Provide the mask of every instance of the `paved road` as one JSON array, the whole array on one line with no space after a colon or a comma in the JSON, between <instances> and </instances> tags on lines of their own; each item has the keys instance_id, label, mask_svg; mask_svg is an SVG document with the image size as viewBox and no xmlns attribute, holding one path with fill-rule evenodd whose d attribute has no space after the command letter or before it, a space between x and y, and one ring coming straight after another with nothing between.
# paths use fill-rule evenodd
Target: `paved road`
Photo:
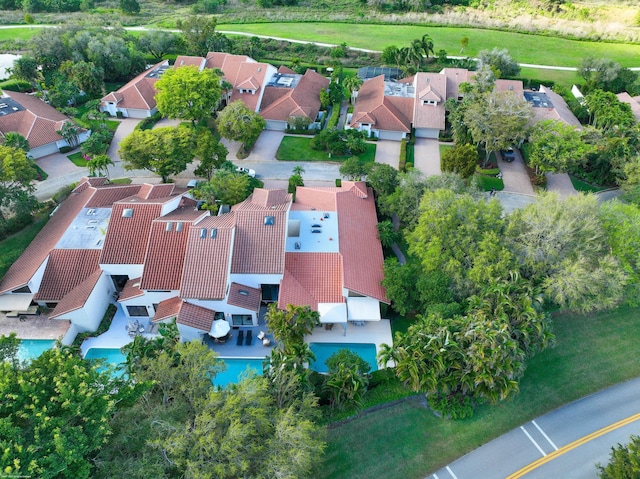
<instances>
[{"instance_id":1,"label":"paved road","mask_svg":"<svg viewBox=\"0 0 640 479\"><path fill-rule=\"evenodd\" d=\"M427 477L427 479L547 479L551 478L574 479L597 479L596 463L605 464L609 461L610 448L620 443L627 443L630 435L640 435L640 377L583 398L527 423L484 445Z\"/></svg>"}]
</instances>

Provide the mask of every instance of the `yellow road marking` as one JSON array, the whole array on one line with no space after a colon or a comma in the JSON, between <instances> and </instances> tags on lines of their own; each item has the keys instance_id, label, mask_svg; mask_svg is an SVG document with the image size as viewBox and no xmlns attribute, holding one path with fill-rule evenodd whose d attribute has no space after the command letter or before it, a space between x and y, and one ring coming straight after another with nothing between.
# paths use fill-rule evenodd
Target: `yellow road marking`
<instances>
[{"instance_id":1,"label":"yellow road marking","mask_svg":"<svg viewBox=\"0 0 640 479\"><path fill-rule=\"evenodd\" d=\"M640 413L634 415L598 430L577 440L566 445L528 465L506 478L507 479L517 479L559 456L607 433L627 425L640 419Z\"/></svg>"}]
</instances>

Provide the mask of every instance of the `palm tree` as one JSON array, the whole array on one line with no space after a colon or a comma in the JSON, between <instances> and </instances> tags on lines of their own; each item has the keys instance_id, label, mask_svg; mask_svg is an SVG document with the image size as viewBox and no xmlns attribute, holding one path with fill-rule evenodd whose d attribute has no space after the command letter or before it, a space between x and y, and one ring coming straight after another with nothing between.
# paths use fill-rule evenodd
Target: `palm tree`
<instances>
[{"instance_id":1,"label":"palm tree","mask_svg":"<svg viewBox=\"0 0 640 479\"><path fill-rule=\"evenodd\" d=\"M305 171L304 167L301 166L301 165L297 165L293 168L292 173L294 175L302 176L302 175Z\"/></svg>"},{"instance_id":2,"label":"palm tree","mask_svg":"<svg viewBox=\"0 0 640 479\"><path fill-rule=\"evenodd\" d=\"M344 81L343 85L349 92L350 100L354 100L354 92L358 91L364 81L356 75L347 77Z\"/></svg>"},{"instance_id":3,"label":"palm tree","mask_svg":"<svg viewBox=\"0 0 640 479\"><path fill-rule=\"evenodd\" d=\"M430 54L433 55L434 53L434 46L433 41L429 35L425 34L426 35L423 35L420 41L421 41L422 48L425 55L428 60Z\"/></svg>"},{"instance_id":4,"label":"palm tree","mask_svg":"<svg viewBox=\"0 0 640 479\"><path fill-rule=\"evenodd\" d=\"M7 132L4 136L2 143L5 146L23 150L26 154L30 149L29 144L25 137L19 133L15 132Z\"/></svg>"}]
</instances>

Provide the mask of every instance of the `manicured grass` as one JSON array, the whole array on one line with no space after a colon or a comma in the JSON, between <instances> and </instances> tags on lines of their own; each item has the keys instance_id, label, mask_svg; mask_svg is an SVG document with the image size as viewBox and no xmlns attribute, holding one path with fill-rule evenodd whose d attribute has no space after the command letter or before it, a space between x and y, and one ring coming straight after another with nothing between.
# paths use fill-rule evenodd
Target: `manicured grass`
<instances>
[{"instance_id":1,"label":"manicured grass","mask_svg":"<svg viewBox=\"0 0 640 479\"><path fill-rule=\"evenodd\" d=\"M520 393L511 400L495 405L482 405L471 419L455 421L438 419L418 401L410 401L370 414L331 430L328 438L329 444L324 461L313 476L317 478L348 479L377 477L405 479L422 478L482 444L548 411L612 385L639 376L637 357L640 353L640 330L638 326L639 308L621 308L615 312L586 315L559 315L554 320L557 342L556 347L543 352L531 360L520 386Z\"/></svg>"},{"instance_id":2,"label":"manicured grass","mask_svg":"<svg viewBox=\"0 0 640 479\"><path fill-rule=\"evenodd\" d=\"M82 157L82 153L81 152L77 152L67 156L68 159L73 162L76 166L84 168L86 168L88 162Z\"/></svg>"},{"instance_id":3,"label":"manicured grass","mask_svg":"<svg viewBox=\"0 0 640 479\"><path fill-rule=\"evenodd\" d=\"M18 258L48 221L50 210L47 210L42 216L38 218L31 224L19 232L1 241L0 242L0 279L7 272L10 267Z\"/></svg>"},{"instance_id":4,"label":"manicured grass","mask_svg":"<svg viewBox=\"0 0 640 479\"><path fill-rule=\"evenodd\" d=\"M543 81L552 81L556 84L561 85L568 89L569 89L575 84L583 80L578 75L576 71L554 70L544 69L525 67L521 67L521 71L518 77L525 78L535 79Z\"/></svg>"},{"instance_id":5,"label":"manicured grass","mask_svg":"<svg viewBox=\"0 0 640 479\"><path fill-rule=\"evenodd\" d=\"M477 181L479 186L481 190L486 191L490 191L492 188L498 191L504 190L504 184L502 179L493 176L489 176L478 174L476 174Z\"/></svg>"},{"instance_id":6,"label":"manicured grass","mask_svg":"<svg viewBox=\"0 0 640 479\"><path fill-rule=\"evenodd\" d=\"M123 184L127 185L132 183L132 182L131 178L121 178L117 179L114 179L110 180L110 183L113 184Z\"/></svg>"},{"instance_id":7,"label":"manicured grass","mask_svg":"<svg viewBox=\"0 0 640 479\"><path fill-rule=\"evenodd\" d=\"M426 33L433 39L435 50L443 49L454 56L460 51L460 39L465 36L469 38L469 45L464 54L473 57L481 50L497 47L508 49L513 58L522 63L578 67L582 59L587 56L600 57L615 60L625 67L640 66L640 45L629 44L579 41L546 36L469 28L440 27L408 25L385 25L334 23L265 23L261 24L247 24L219 25L217 30L239 31L272 36L277 31L277 36L285 38L335 44L346 42L348 46L382 51L387 46L394 45L400 48L409 45L413 39L420 38Z\"/></svg>"},{"instance_id":8,"label":"manicured grass","mask_svg":"<svg viewBox=\"0 0 640 479\"><path fill-rule=\"evenodd\" d=\"M281 161L328 161L343 162L351 156L332 156L330 159L328 152L310 149L310 142L312 138L288 136L284 136L276 154L276 158ZM361 155L357 155L364 163L375 162L375 157L376 147L375 143L367 143L367 151Z\"/></svg>"},{"instance_id":9,"label":"manicured grass","mask_svg":"<svg viewBox=\"0 0 640 479\"><path fill-rule=\"evenodd\" d=\"M596 192L601 191L607 189L606 187L592 185L571 175L570 174L570 178L574 188L578 191L583 192Z\"/></svg>"},{"instance_id":10,"label":"manicured grass","mask_svg":"<svg viewBox=\"0 0 640 479\"><path fill-rule=\"evenodd\" d=\"M38 181L43 181L47 179L48 178L48 174L38 165L34 162L33 165L39 176L38 179Z\"/></svg>"},{"instance_id":11,"label":"manicured grass","mask_svg":"<svg viewBox=\"0 0 640 479\"><path fill-rule=\"evenodd\" d=\"M451 144L440 144L439 147L439 151L441 157L448 149L449 149L454 147L453 143Z\"/></svg>"}]
</instances>

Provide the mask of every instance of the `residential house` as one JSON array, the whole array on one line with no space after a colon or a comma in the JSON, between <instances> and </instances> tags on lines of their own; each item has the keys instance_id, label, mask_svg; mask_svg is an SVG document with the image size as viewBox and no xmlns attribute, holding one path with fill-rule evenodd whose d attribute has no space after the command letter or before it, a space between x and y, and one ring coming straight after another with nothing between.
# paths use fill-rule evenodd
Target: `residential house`
<instances>
[{"instance_id":1,"label":"residential house","mask_svg":"<svg viewBox=\"0 0 640 479\"><path fill-rule=\"evenodd\" d=\"M84 142L92 132L78 127L77 144L70 145L59 133L65 124L73 124L72 120L35 96L28 94L9 91L0 91L0 138L11 132L19 133L28 141L30 149L28 154L35 159L59 152L60 148L70 146L75 146Z\"/></svg>"},{"instance_id":2,"label":"residential house","mask_svg":"<svg viewBox=\"0 0 640 479\"><path fill-rule=\"evenodd\" d=\"M624 92L617 94L618 101L628 104L631 108L631 110L635 118L636 122L640 122L640 96L632 97L628 92Z\"/></svg>"},{"instance_id":3,"label":"residential house","mask_svg":"<svg viewBox=\"0 0 640 479\"><path fill-rule=\"evenodd\" d=\"M539 91L525 90L524 95L525 99L533 106L534 114L534 122L539 122L545 120L549 120L560 121L566 124L577 128L582 129L581 123L573 113L563 98L558 94L552 91L550 88L540 85Z\"/></svg>"},{"instance_id":4,"label":"residential house","mask_svg":"<svg viewBox=\"0 0 640 479\"><path fill-rule=\"evenodd\" d=\"M123 86L114 92L110 93L101 99L100 111L106 112L113 116L119 116L133 118L145 118L157 113L155 84L162 76L166 70L170 68L168 60L163 60L140 74Z\"/></svg>"}]
</instances>

